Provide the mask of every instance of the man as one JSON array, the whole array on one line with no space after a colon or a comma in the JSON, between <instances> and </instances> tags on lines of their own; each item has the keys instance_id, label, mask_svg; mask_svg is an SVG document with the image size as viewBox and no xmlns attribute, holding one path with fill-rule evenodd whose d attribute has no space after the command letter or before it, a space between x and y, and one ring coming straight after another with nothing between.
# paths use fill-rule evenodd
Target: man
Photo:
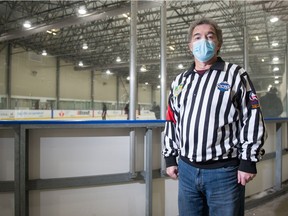
<instances>
[{"instance_id":1,"label":"man","mask_svg":"<svg viewBox=\"0 0 288 216\"><path fill-rule=\"evenodd\" d=\"M106 120L107 111L107 107L105 103L102 103L102 120Z\"/></svg>"},{"instance_id":2,"label":"man","mask_svg":"<svg viewBox=\"0 0 288 216\"><path fill-rule=\"evenodd\" d=\"M156 119L160 119L160 106L156 104L155 100L153 103L153 105L151 111L154 112L155 116Z\"/></svg>"},{"instance_id":3,"label":"man","mask_svg":"<svg viewBox=\"0 0 288 216\"><path fill-rule=\"evenodd\" d=\"M265 128L258 100L253 86L246 71L237 65L226 62L217 56L223 43L221 28L212 20L204 18L192 23L189 29L188 38L189 48L194 56L195 61L188 70L178 75L171 84L165 128L164 146L163 153L166 163L166 172L173 179L179 178L178 206L180 216L195 216L208 215L221 216L231 216L244 215L244 186L256 176L256 164L259 160L259 153L266 137ZM178 165L176 160L179 156Z\"/></svg>"},{"instance_id":4,"label":"man","mask_svg":"<svg viewBox=\"0 0 288 216\"><path fill-rule=\"evenodd\" d=\"M278 95L278 91L276 87L271 87L264 97L263 95L260 99L261 107L263 112L263 116L266 117L278 117L282 114L283 110L283 105L281 100L279 96Z\"/></svg>"}]
</instances>

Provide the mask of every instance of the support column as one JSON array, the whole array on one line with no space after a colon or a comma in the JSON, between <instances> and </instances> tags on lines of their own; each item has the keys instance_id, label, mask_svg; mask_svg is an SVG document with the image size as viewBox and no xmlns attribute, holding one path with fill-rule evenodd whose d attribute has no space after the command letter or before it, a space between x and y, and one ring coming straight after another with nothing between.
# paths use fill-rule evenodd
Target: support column
<instances>
[{"instance_id":1,"label":"support column","mask_svg":"<svg viewBox=\"0 0 288 216\"><path fill-rule=\"evenodd\" d=\"M60 92L60 60L57 56L56 59L56 105L55 109L59 109Z\"/></svg>"},{"instance_id":2,"label":"support column","mask_svg":"<svg viewBox=\"0 0 288 216\"><path fill-rule=\"evenodd\" d=\"M91 70L91 85L90 89L91 88L90 92L91 98L91 104L90 109L92 109L93 115L94 118L94 108L95 110L94 103L94 86L95 70L93 70L95 69Z\"/></svg>"},{"instance_id":3,"label":"support column","mask_svg":"<svg viewBox=\"0 0 288 216\"><path fill-rule=\"evenodd\" d=\"M243 46L244 44L243 48L244 62L244 67L246 70L247 71L248 71L249 63L249 59L248 44L248 37L247 28L245 25L243 28Z\"/></svg>"},{"instance_id":4,"label":"support column","mask_svg":"<svg viewBox=\"0 0 288 216\"><path fill-rule=\"evenodd\" d=\"M288 24L286 24L286 43L285 50L284 61L285 59L284 66L284 77L286 78L285 81L285 85L286 83L285 88L286 92L285 96L282 96L285 98L286 102L286 106L284 108L286 114L285 118L286 117L288 116L288 110L287 112L288 104L287 96L288 92L287 84L288 74Z\"/></svg>"},{"instance_id":5,"label":"support column","mask_svg":"<svg viewBox=\"0 0 288 216\"><path fill-rule=\"evenodd\" d=\"M166 93L167 75L166 64L167 66L166 57L167 38L166 40L167 32L166 33L167 16L167 8L166 1L163 1L162 5L161 6L161 81L160 85L161 87L160 91L161 95L160 107L161 113L160 117L161 119L165 119L166 107L167 102L166 99L167 98Z\"/></svg>"},{"instance_id":6,"label":"support column","mask_svg":"<svg viewBox=\"0 0 288 216\"><path fill-rule=\"evenodd\" d=\"M138 2L139 1L131 1L131 6L130 35L130 77L129 108L129 120L134 120L136 119L136 115L137 93L138 89L137 88L137 74L136 70L137 66L137 26L136 27L137 22ZM135 171L135 129L130 130L130 173L132 178L136 176Z\"/></svg>"},{"instance_id":7,"label":"support column","mask_svg":"<svg viewBox=\"0 0 288 216\"><path fill-rule=\"evenodd\" d=\"M130 31L130 78L129 107L129 120L135 120L136 118L136 109L138 92L137 85L138 82L137 77L137 70L136 72L137 64L137 19L138 5L138 1L134 0L136 1L131 1L131 10Z\"/></svg>"},{"instance_id":8,"label":"support column","mask_svg":"<svg viewBox=\"0 0 288 216\"><path fill-rule=\"evenodd\" d=\"M160 109L160 116L161 120L165 120L166 118L165 113L166 115L166 110L167 98L166 94L167 76L166 64L167 66L166 58L166 53L167 41L166 37L167 35L166 29L167 19L167 4L164 0L161 6L161 87L160 91L161 95ZM161 175L166 173L165 168L166 167L164 158L162 156L161 159ZM161 143L165 142L164 141L164 134L162 131L161 136ZM160 145L160 152L162 152L162 145Z\"/></svg>"},{"instance_id":9,"label":"support column","mask_svg":"<svg viewBox=\"0 0 288 216\"><path fill-rule=\"evenodd\" d=\"M117 110L120 109L119 103L120 93L120 83L119 85L120 81L119 73L117 73L116 82L116 108Z\"/></svg>"},{"instance_id":10,"label":"support column","mask_svg":"<svg viewBox=\"0 0 288 216\"><path fill-rule=\"evenodd\" d=\"M7 46L6 61L6 92L7 97L6 100L6 109L11 109L11 64L12 48L12 44L10 43L9 42Z\"/></svg>"}]
</instances>

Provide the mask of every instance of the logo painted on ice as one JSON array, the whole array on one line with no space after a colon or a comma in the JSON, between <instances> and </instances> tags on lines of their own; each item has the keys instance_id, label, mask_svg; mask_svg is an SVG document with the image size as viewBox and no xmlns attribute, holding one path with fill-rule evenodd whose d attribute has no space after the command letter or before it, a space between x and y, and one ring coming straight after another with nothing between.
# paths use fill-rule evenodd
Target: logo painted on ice
<instances>
[{"instance_id":1,"label":"logo painted on ice","mask_svg":"<svg viewBox=\"0 0 288 216\"><path fill-rule=\"evenodd\" d=\"M228 82L226 81L222 81L224 82L218 83L217 87L219 90L225 92L223 91L228 91L230 88L230 86Z\"/></svg>"}]
</instances>

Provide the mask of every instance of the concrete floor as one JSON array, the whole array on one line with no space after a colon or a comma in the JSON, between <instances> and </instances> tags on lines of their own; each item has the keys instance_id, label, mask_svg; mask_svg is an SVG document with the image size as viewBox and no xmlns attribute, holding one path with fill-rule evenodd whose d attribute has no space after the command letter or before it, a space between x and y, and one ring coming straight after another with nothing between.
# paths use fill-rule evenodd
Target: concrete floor
<instances>
[{"instance_id":1,"label":"concrete floor","mask_svg":"<svg viewBox=\"0 0 288 216\"><path fill-rule=\"evenodd\" d=\"M263 203L263 204L245 211L245 216L287 216L288 214L288 192L285 193L285 194L275 198L268 202Z\"/></svg>"}]
</instances>

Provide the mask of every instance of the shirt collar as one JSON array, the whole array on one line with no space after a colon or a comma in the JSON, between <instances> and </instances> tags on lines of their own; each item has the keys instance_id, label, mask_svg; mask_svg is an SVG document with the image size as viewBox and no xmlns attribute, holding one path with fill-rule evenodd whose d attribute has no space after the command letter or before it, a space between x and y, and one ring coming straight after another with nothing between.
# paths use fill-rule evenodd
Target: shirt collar
<instances>
[{"instance_id":1,"label":"shirt collar","mask_svg":"<svg viewBox=\"0 0 288 216\"><path fill-rule=\"evenodd\" d=\"M209 70L219 70L224 71L225 66L225 62L221 57L217 57L217 59L215 63L211 66ZM184 76L188 76L194 71L195 67L195 62L193 62L191 66L188 70Z\"/></svg>"}]
</instances>

